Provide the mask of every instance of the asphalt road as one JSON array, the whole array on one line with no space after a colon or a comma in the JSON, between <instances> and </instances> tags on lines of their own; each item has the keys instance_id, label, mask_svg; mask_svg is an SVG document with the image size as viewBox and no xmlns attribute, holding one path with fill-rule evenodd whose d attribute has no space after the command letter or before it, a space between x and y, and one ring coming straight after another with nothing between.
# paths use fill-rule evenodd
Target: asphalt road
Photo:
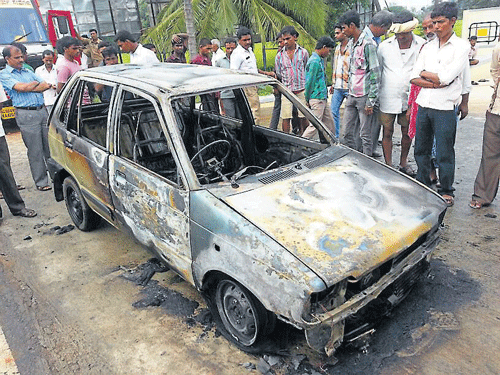
<instances>
[{"instance_id":1,"label":"asphalt road","mask_svg":"<svg viewBox=\"0 0 500 375\"><path fill-rule=\"evenodd\" d=\"M261 358L245 354L229 344L216 330L205 313L206 307L200 295L171 271L156 275L146 287L136 285L131 279L137 273L135 268L150 259L149 253L124 234L105 224L89 234L74 230L58 235L53 227L71 224L64 202L56 203L51 192L37 192L31 179L24 147L19 132L7 135L12 158L12 166L18 182L28 187L22 193L28 205L40 214L34 219L11 217L2 200L4 220L0 228L0 327L7 339L4 343L0 333L0 373L15 374L14 364L21 374L141 374L235 374L262 373L266 367ZM278 329L276 344L267 360L275 374L500 374L500 362L497 351L500 346L499 212L500 206L497 202L481 210L473 210L468 207L474 179L479 165L484 114L492 91L488 83L482 83L472 91L470 116L460 123L456 143L456 203L447 211L443 240L436 250L430 277L418 284L411 295L388 318L381 321L364 351L350 346L341 347L335 358L324 358L309 351L300 332L282 325Z\"/></svg>"}]
</instances>

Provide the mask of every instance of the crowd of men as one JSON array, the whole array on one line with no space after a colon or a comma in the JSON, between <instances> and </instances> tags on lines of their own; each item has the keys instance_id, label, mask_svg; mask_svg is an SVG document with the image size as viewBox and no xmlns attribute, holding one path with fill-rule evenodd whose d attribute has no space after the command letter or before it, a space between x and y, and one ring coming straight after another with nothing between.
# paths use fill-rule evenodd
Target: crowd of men
<instances>
[{"instance_id":1,"label":"crowd of men","mask_svg":"<svg viewBox=\"0 0 500 375\"><path fill-rule=\"evenodd\" d=\"M413 33L419 22L410 12L403 10L396 14L384 10L377 13L366 27L361 30L360 15L352 10L343 14L335 27L335 41L327 36L319 38L311 55L297 43L299 35L293 26L284 27L277 37L278 49L273 72L259 70L252 48L252 32L243 26L239 29L235 38L226 38L223 51L219 40L202 38L198 44L198 54L191 58L190 64L212 66L271 76L278 79L338 137L342 143L369 156L380 157L376 150L382 128L382 149L385 162L392 166L394 122L401 126L401 153L396 168L430 187L435 184L438 191L450 207L454 202L455 153L454 148L458 117L462 119L468 114L468 97L471 90L470 66L478 63L475 46L478 38L472 36L469 43L457 37L452 30L458 16L457 4L450 2L438 3L421 24L427 40ZM43 52L43 64L35 72L26 62L26 49L21 43L13 43L2 51L8 66L0 73L0 102L6 101L5 90L16 109L16 120L26 147L32 176L38 191L51 190L47 172L47 161L49 157L47 116L59 92L74 73L84 68L118 64L118 49L130 55L130 63L148 65L159 62L154 45L141 45L129 31L119 31L114 38L116 47L98 38L97 30L90 30L90 36L64 37L57 42L58 59L54 64L55 53L49 50ZM495 94L487 116L481 165L475 184L471 208L478 208L491 203L497 193L500 171L500 157L497 152L500 141L500 100ZM4 130L0 121L0 190L12 214L18 216L35 217L36 211L26 208L18 191L25 187L16 184L11 168ZM281 100L280 91L274 90L275 101L270 127L276 130L281 118L282 131L308 138L317 137L317 130L289 100ZM238 117L238 109L232 89L207 97L202 104L231 117ZM186 63L187 34L174 34L171 39L172 54L163 60L168 63ZM260 100L256 87L246 87L245 93L255 118L260 118ZM500 74L499 49L498 45L493 56L492 69L497 93ZM334 49L332 84L328 92L325 59ZM407 162L413 137L415 141L414 154L418 169L414 171ZM110 94L100 84L92 88L104 101ZM345 100L345 107L342 120L339 111ZM389 31L395 35L380 41ZM330 107L327 102L329 92L332 96Z\"/></svg>"}]
</instances>

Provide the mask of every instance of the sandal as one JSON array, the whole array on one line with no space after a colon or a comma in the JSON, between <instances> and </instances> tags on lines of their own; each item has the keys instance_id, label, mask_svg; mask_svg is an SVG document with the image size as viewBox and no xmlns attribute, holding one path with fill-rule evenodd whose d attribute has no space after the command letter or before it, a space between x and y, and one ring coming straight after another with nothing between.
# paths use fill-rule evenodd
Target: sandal
<instances>
[{"instance_id":1,"label":"sandal","mask_svg":"<svg viewBox=\"0 0 500 375\"><path fill-rule=\"evenodd\" d=\"M470 207L474 209L481 209L483 206L484 205L480 202L474 199L472 199L469 204Z\"/></svg>"},{"instance_id":2,"label":"sandal","mask_svg":"<svg viewBox=\"0 0 500 375\"><path fill-rule=\"evenodd\" d=\"M408 165L404 166L405 167L399 166L398 169L399 171L411 177L415 177L416 175L416 173L412 167Z\"/></svg>"},{"instance_id":3,"label":"sandal","mask_svg":"<svg viewBox=\"0 0 500 375\"><path fill-rule=\"evenodd\" d=\"M450 207L454 205L454 197L449 195L445 195L447 194L443 195L442 196L442 197L445 201L447 206Z\"/></svg>"},{"instance_id":4,"label":"sandal","mask_svg":"<svg viewBox=\"0 0 500 375\"><path fill-rule=\"evenodd\" d=\"M19 216L23 217L30 218L37 216L37 214L34 210L26 208L23 208L22 210L16 213L13 213L14 216Z\"/></svg>"},{"instance_id":5,"label":"sandal","mask_svg":"<svg viewBox=\"0 0 500 375\"><path fill-rule=\"evenodd\" d=\"M37 190L42 191L48 191L52 189L53 188L49 185L45 186L41 186L43 187L37 186Z\"/></svg>"}]
</instances>

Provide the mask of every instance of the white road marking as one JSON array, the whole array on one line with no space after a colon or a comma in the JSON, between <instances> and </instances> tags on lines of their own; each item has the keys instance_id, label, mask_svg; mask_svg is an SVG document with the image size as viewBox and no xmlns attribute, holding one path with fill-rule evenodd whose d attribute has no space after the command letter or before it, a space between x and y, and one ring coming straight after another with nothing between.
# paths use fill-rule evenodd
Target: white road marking
<instances>
[{"instance_id":1,"label":"white road marking","mask_svg":"<svg viewBox=\"0 0 500 375\"><path fill-rule=\"evenodd\" d=\"M0 375L18 375L19 373L14 359L5 338L2 330L0 327Z\"/></svg>"}]
</instances>

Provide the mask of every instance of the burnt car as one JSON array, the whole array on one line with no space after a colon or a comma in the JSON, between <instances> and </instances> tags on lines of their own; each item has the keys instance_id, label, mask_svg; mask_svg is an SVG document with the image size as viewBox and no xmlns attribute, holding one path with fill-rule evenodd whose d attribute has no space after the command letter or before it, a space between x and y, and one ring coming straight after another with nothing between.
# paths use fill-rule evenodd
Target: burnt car
<instances>
[{"instance_id":1,"label":"burnt car","mask_svg":"<svg viewBox=\"0 0 500 375\"><path fill-rule=\"evenodd\" d=\"M431 255L437 243L446 205L439 195L414 180L375 160L339 144L330 131L279 82L267 77L208 67L159 63L153 66L115 65L76 73L65 87L49 117L50 167L56 200L65 200L69 214L77 227L85 232L95 228L100 218L131 234L160 260L205 295L214 318L224 336L246 351L257 352L271 335L278 318L304 331L311 348L330 355L343 341L361 334L373 323L374 312L384 315L407 295L420 276L427 272ZM270 112L273 105L273 90L296 107L316 130L315 137L308 139L268 128ZM255 87L268 95L262 100L261 109L253 114L245 93ZM232 98L236 108L232 116L221 114L217 101L219 96Z\"/></svg>"}]
</instances>

